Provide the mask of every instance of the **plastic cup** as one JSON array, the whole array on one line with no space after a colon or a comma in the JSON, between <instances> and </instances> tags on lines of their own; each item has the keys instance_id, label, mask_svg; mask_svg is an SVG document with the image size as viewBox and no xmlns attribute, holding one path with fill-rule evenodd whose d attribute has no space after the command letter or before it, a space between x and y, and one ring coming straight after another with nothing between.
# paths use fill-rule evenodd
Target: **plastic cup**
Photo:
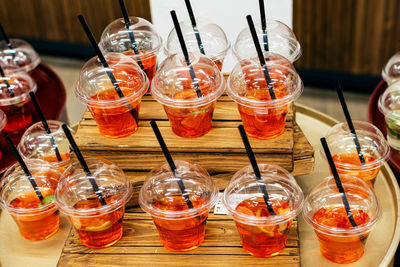
<instances>
[{"instance_id":1,"label":"plastic cup","mask_svg":"<svg viewBox=\"0 0 400 267\"><path fill-rule=\"evenodd\" d=\"M3 138L3 134L2 133L5 126L7 122L7 118L3 111L1 109L0 112L0 138L4 139ZM2 143L0 140L0 160L2 157Z\"/></svg>"},{"instance_id":2,"label":"plastic cup","mask_svg":"<svg viewBox=\"0 0 400 267\"><path fill-rule=\"evenodd\" d=\"M125 205L132 195L132 187L130 182L121 169L109 161L102 159L88 158L86 161L95 181L100 189L97 192L102 194L107 204L101 205L89 181L89 177L81 168L78 162L73 163L64 173L58 185L55 195L55 201L61 211L66 214L77 232L82 244L90 248L104 248L112 245L119 241L123 233L123 217L125 209Z\"/></svg>"},{"instance_id":3,"label":"plastic cup","mask_svg":"<svg viewBox=\"0 0 400 267\"><path fill-rule=\"evenodd\" d=\"M138 128L138 121L140 104L141 98L145 93L149 85L148 79L145 74L136 63L136 62L129 57L116 53L107 53L105 57L110 69L105 69L99 60L97 56L89 60L84 66L80 72L76 86L75 93L79 100L87 105L93 116L97 124L100 133L106 137L115 138L120 138L128 136L136 132ZM111 70L124 96L120 97L112 83L107 73Z\"/></svg>"},{"instance_id":4,"label":"plastic cup","mask_svg":"<svg viewBox=\"0 0 400 267\"><path fill-rule=\"evenodd\" d=\"M142 209L151 215L159 233L161 241L164 247L173 251L187 251L192 250L200 246L204 239L206 222L210 208L214 206L218 198L218 189L206 170L196 164L181 160L175 160L175 165L186 189L188 196L192 203L194 208L189 209L187 204L178 185L178 178L171 171L167 162L156 167L149 173L139 194L139 203Z\"/></svg>"},{"instance_id":5,"label":"plastic cup","mask_svg":"<svg viewBox=\"0 0 400 267\"><path fill-rule=\"evenodd\" d=\"M267 189L270 202L276 214L277 215L271 216L264 201L263 194L260 189L260 184L257 179L251 166L247 166L235 173L224 192L223 199L223 203L235 221L242 243L243 249L250 254L257 257L271 257L280 253L285 247L291 225L293 220L301 210L303 202L303 193L293 177L285 170L279 166L264 164L258 164L261 173L261 177Z\"/></svg>"},{"instance_id":6,"label":"plastic cup","mask_svg":"<svg viewBox=\"0 0 400 267\"><path fill-rule=\"evenodd\" d=\"M197 27L202 43L205 55L211 59L217 66L221 70L226 55L230 47L230 43L222 29L218 25L201 18L196 18ZM185 43L189 52L201 52L198 44L197 39L190 20L186 20L179 23L184 37ZM174 27L170 32L168 36L164 51L167 56L179 53L182 53L181 47Z\"/></svg>"},{"instance_id":7,"label":"plastic cup","mask_svg":"<svg viewBox=\"0 0 400 267\"><path fill-rule=\"evenodd\" d=\"M285 24L276 20L268 20L267 25L268 45L269 51L283 56L288 59L291 63L295 62L301 55L302 51L299 43L293 31ZM239 61L257 56L257 54L251 34L249 28L245 27L239 34L232 48L233 52L238 60ZM261 25L259 21L254 23L259 42L263 51L265 50L264 40L264 36Z\"/></svg>"},{"instance_id":8,"label":"plastic cup","mask_svg":"<svg viewBox=\"0 0 400 267\"><path fill-rule=\"evenodd\" d=\"M62 174L70 164L70 152L69 143L61 127L63 123L59 121L48 120L47 123L52 133L48 135L41 122L37 122L28 128L23 135L18 145L18 150L24 159L40 159L48 162ZM57 149L61 157L60 161L58 160L55 148ZM54 147L53 144L52 138L54 141Z\"/></svg>"},{"instance_id":9,"label":"plastic cup","mask_svg":"<svg viewBox=\"0 0 400 267\"><path fill-rule=\"evenodd\" d=\"M268 69L276 99L271 99L264 73L257 58L246 60L242 60L235 66L228 79L228 93L238 105L238 109L241 116L244 128L247 134L253 138L262 139L271 139L279 136L284 132L287 112L290 104L299 97L303 89L303 85L301 79L292 67L285 66L273 61L266 61L266 65ZM267 59L270 55L266 53L264 55Z\"/></svg>"},{"instance_id":10,"label":"plastic cup","mask_svg":"<svg viewBox=\"0 0 400 267\"><path fill-rule=\"evenodd\" d=\"M381 73L382 77L386 82L389 86L390 85L400 79L400 51L396 53L388 60L388 61L383 68Z\"/></svg>"},{"instance_id":11,"label":"plastic cup","mask_svg":"<svg viewBox=\"0 0 400 267\"><path fill-rule=\"evenodd\" d=\"M4 68L13 68L11 69L27 72L33 75L34 71L40 63L40 58L36 51L32 47L29 43L21 39L10 38L10 41L12 48L8 47L7 42L6 44L5 40L0 41L0 65Z\"/></svg>"},{"instance_id":12,"label":"plastic cup","mask_svg":"<svg viewBox=\"0 0 400 267\"><path fill-rule=\"evenodd\" d=\"M190 68L188 67L182 54L171 55L164 60L160 66L153 80L151 89L152 97L162 104L171 124L172 131L177 135L182 137L191 138L202 136L211 130L212 116L217 98L222 94L225 88L225 81L223 75L212 61L199 53L189 53L191 65L193 67L197 84L201 91L201 97L197 95L195 85L190 75Z\"/></svg>"},{"instance_id":13,"label":"plastic cup","mask_svg":"<svg viewBox=\"0 0 400 267\"><path fill-rule=\"evenodd\" d=\"M148 21L139 17L129 17L130 25L129 30L127 30L125 22L123 18L119 18L108 25L103 32L101 38L99 45L100 49L104 52L119 52L131 57L131 58L135 60L146 74L150 82L151 83L156 71L157 59L157 55L162 45L162 40L155 30L152 24ZM139 54L135 53L130 36L130 31L133 32L136 45Z\"/></svg>"},{"instance_id":14,"label":"plastic cup","mask_svg":"<svg viewBox=\"0 0 400 267\"><path fill-rule=\"evenodd\" d=\"M333 158L337 170L339 174L348 174L359 178L363 180L372 187L373 187L380 169L389 157L390 151L389 147L383 135L378 128L368 122L358 121L353 121L365 162L365 164L361 164L355 143L353 134L350 131L346 122L339 123L329 129L325 136ZM320 148L321 155L326 159L325 155L322 148Z\"/></svg>"},{"instance_id":15,"label":"plastic cup","mask_svg":"<svg viewBox=\"0 0 400 267\"><path fill-rule=\"evenodd\" d=\"M14 95L13 97L4 80L4 79L0 79L0 109L7 115L7 123L4 128L4 130L9 132L21 130L30 125L32 121L32 115L34 112L34 108L29 95L29 91L36 92L36 84L28 74L21 71L8 69L4 69L5 79L7 81Z\"/></svg>"},{"instance_id":16,"label":"plastic cup","mask_svg":"<svg viewBox=\"0 0 400 267\"><path fill-rule=\"evenodd\" d=\"M59 230L59 213L54 202L54 192L56 189L59 178L61 174L46 162L39 160L26 161L27 166L41 193L44 199L40 201L27 177L19 165L15 164L6 171L1 181L0 188L0 203L3 209L7 210L16 223L22 236L29 240L35 241L47 239L54 235Z\"/></svg>"},{"instance_id":17,"label":"plastic cup","mask_svg":"<svg viewBox=\"0 0 400 267\"><path fill-rule=\"evenodd\" d=\"M400 80L391 84L387 90L380 96L378 103L378 107L380 111L384 114L387 128L387 140L390 146L396 150L400 150Z\"/></svg>"},{"instance_id":18,"label":"plastic cup","mask_svg":"<svg viewBox=\"0 0 400 267\"><path fill-rule=\"evenodd\" d=\"M378 200L376 196L369 185L358 178L347 175L340 175L344 190L347 197L352 214L357 225L356 229L351 225L344 207L342 200L342 195L338 192L333 176L324 178L322 182L313 188L305 201L303 212L305 220L313 226L318 238L322 255L330 261L341 264L345 264L354 262L361 258L364 252L364 248L369 234L381 216L382 210Z\"/></svg>"}]
</instances>

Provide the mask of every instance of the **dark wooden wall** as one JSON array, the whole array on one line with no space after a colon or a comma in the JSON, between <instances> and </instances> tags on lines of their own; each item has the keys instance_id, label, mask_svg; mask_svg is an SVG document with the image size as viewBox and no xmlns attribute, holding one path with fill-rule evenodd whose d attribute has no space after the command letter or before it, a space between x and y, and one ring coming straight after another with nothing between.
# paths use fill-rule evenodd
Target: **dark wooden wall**
<instances>
[{"instance_id":1,"label":"dark wooden wall","mask_svg":"<svg viewBox=\"0 0 400 267\"><path fill-rule=\"evenodd\" d=\"M303 54L296 66L303 69L310 69L345 72L356 74L379 75L383 66L392 55L400 50L400 0L293 0L294 6L293 14L294 18L293 23L295 33L302 46Z\"/></svg>"},{"instance_id":2,"label":"dark wooden wall","mask_svg":"<svg viewBox=\"0 0 400 267\"><path fill-rule=\"evenodd\" d=\"M77 18L77 15L83 14L96 39L99 39L104 28L112 21L122 16L117 0L0 0L0 22L3 26L8 34L10 35L49 41L55 41L68 43L85 44L89 43L85 35ZM125 0L125 2L129 15L139 16L151 20L149 0Z\"/></svg>"}]
</instances>

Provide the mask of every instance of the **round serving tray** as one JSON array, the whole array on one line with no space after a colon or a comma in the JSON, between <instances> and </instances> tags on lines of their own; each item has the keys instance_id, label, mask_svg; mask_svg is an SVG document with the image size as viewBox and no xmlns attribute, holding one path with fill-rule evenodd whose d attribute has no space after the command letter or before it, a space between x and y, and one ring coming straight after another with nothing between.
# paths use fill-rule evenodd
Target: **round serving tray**
<instances>
[{"instance_id":1,"label":"round serving tray","mask_svg":"<svg viewBox=\"0 0 400 267\"><path fill-rule=\"evenodd\" d=\"M364 256L357 262L346 266L387 266L391 263L400 239L400 211L399 207L400 195L398 184L389 166L385 164L382 168L375 185L375 191L383 207L383 216L371 233L367 242ZM1 212L0 217L0 240L7 240L7 242L0 242L0 260L2 267L15 266L56 266L69 231L70 224L65 216L61 216L61 227L60 232L50 239L42 242L32 242L25 240L21 237L13 220L6 212ZM295 177L306 195L322 178L330 175L328 165L320 156L318 152L319 146L319 140L337 121L319 112L301 105L296 105L296 120L315 150L315 168L311 174ZM300 240L301 266L327 266L337 267L338 265L327 260L321 255L317 238L311 226L306 223L301 213L298 218ZM116 255L116 260L122 255Z\"/></svg>"}]
</instances>

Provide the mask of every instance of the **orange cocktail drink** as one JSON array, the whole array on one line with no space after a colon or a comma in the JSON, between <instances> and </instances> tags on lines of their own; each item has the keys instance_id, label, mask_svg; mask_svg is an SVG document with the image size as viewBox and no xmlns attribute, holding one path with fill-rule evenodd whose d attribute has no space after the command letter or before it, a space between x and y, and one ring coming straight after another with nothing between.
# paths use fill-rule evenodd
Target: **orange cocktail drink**
<instances>
[{"instance_id":1,"label":"orange cocktail drink","mask_svg":"<svg viewBox=\"0 0 400 267\"><path fill-rule=\"evenodd\" d=\"M303 193L292 176L286 171L278 166L263 164L259 164L262 180L263 180L269 194L269 202L276 215L271 215L268 209L255 176L250 166L244 167L234 175L224 193L223 201L229 212L235 221L241 240L243 248L250 254L257 257L272 257L284 250L292 222L301 209L303 201Z\"/></svg>"},{"instance_id":2,"label":"orange cocktail drink","mask_svg":"<svg viewBox=\"0 0 400 267\"><path fill-rule=\"evenodd\" d=\"M123 233L123 217L126 203L130 198L132 194L132 189L131 184L120 168L110 162L102 159L90 158L86 160L89 168L94 175L92 177L100 189L95 193L89 180L89 176L81 169L79 163L75 163L66 169L55 193L55 200L61 211L67 215L79 236L81 243L87 247L92 248L104 248L112 245L119 241ZM99 200L96 194L100 194L104 197L105 206Z\"/></svg>"},{"instance_id":3,"label":"orange cocktail drink","mask_svg":"<svg viewBox=\"0 0 400 267\"><path fill-rule=\"evenodd\" d=\"M203 136L211 130L212 122L212 118L216 100L223 92L225 87L225 82L223 76L215 65L211 60L200 54L190 54L194 74L196 78L193 80L190 74L191 71L181 54L175 54L168 57L160 66L154 79L153 79L151 92L153 97L162 104L170 122L172 130L176 135L187 138L191 138Z\"/></svg>"},{"instance_id":4,"label":"orange cocktail drink","mask_svg":"<svg viewBox=\"0 0 400 267\"><path fill-rule=\"evenodd\" d=\"M18 145L18 150L24 159L40 159L48 162L62 174L70 164L70 152L69 143L61 127L63 123L59 121L48 120L47 123L51 132L49 135L44 128L42 122L38 122L30 126L23 135Z\"/></svg>"},{"instance_id":5,"label":"orange cocktail drink","mask_svg":"<svg viewBox=\"0 0 400 267\"><path fill-rule=\"evenodd\" d=\"M189 207L188 200L184 197L178 184L178 178L171 172L167 163L165 163L153 169L146 179L139 196L139 203L142 208L152 216L155 225L158 230L162 244L166 248L170 250L179 252L192 250L200 246L204 239L207 219L210 208L214 205L218 197L218 190L215 184L206 171L198 165L182 160L174 161L185 188L189 194L187 195L192 207Z\"/></svg>"},{"instance_id":6,"label":"orange cocktail drink","mask_svg":"<svg viewBox=\"0 0 400 267\"><path fill-rule=\"evenodd\" d=\"M21 130L30 125L32 121L32 115L34 112L34 108L29 95L29 91L36 92L37 88L36 84L28 74L22 71L4 69L5 77L0 79L0 109L7 115L7 122L3 129L10 132Z\"/></svg>"},{"instance_id":7,"label":"orange cocktail drink","mask_svg":"<svg viewBox=\"0 0 400 267\"><path fill-rule=\"evenodd\" d=\"M110 23L104 30L102 34L99 46L103 53L110 52L122 53L132 58L146 74L150 83L155 75L157 63L157 55L162 45L162 40L150 22L142 18L133 16L128 18L130 23L129 30L126 27L126 23L122 17ZM131 43L133 39L135 43Z\"/></svg>"},{"instance_id":8,"label":"orange cocktail drink","mask_svg":"<svg viewBox=\"0 0 400 267\"><path fill-rule=\"evenodd\" d=\"M290 67L284 64L279 64L280 61L266 61L266 64L273 89L273 93L270 92L262 69L256 59L251 60L243 60L237 64L228 79L228 93L238 105L244 128L247 134L254 138L261 139L271 139L279 136L284 132L287 113L289 112L289 107L292 102L299 97L302 91L302 82L292 66ZM264 55L269 58L269 53Z\"/></svg>"},{"instance_id":9,"label":"orange cocktail drink","mask_svg":"<svg viewBox=\"0 0 400 267\"><path fill-rule=\"evenodd\" d=\"M54 235L59 230L59 213L54 202L54 192L56 189L60 174L59 172L55 170L46 162L30 160L26 162L33 178L38 186L43 199L40 200L22 169L16 164L9 168L3 177L0 187L0 201L2 205L10 214L16 223L22 236L29 240L35 241L47 239Z\"/></svg>"},{"instance_id":10,"label":"orange cocktail drink","mask_svg":"<svg viewBox=\"0 0 400 267\"><path fill-rule=\"evenodd\" d=\"M319 184L312 189L306 200L304 208L304 218L313 226L319 241L321 253L325 258L336 263L343 264L351 263L360 259L364 253L366 241L370 232L380 217L382 212L378 200L371 187L361 179L347 175L341 175L340 178L355 222L358 227L353 227L350 222L343 204L342 196L337 189L333 177L327 177Z\"/></svg>"},{"instance_id":11,"label":"orange cocktail drink","mask_svg":"<svg viewBox=\"0 0 400 267\"><path fill-rule=\"evenodd\" d=\"M354 121L353 123L359 140L364 163L362 163L355 144L353 135L350 131L346 123L339 123L332 127L326 134L326 139L331 150L336 167L339 174L346 174L358 177L368 183L372 188L375 182L381 166L385 163L389 156L390 151L389 146L379 129L369 123L360 121Z\"/></svg>"},{"instance_id":12,"label":"orange cocktail drink","mask_svg":"<svg viewBox=\"0 0 400 267\"><path fill-rule=\"evenodd\" d=\"M82 102L87 104L88 108L96 122L100 133L106 137L115 138L127 137L137 131L139 119L139 110L141 98L146 91L149 85L147 77L134 60L122 54L113 53L109 53L105 55L109 68L105 69L96 56L88 61L82 69L80 73L75 92L77 96ZM111 82L114 77L116 82Z\"/></svg>"}]
</instances>

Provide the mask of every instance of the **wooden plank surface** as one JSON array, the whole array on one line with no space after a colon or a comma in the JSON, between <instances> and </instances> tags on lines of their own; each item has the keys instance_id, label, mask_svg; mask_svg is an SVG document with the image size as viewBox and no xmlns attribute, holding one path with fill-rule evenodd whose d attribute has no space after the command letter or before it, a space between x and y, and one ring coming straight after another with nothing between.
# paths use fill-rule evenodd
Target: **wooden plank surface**
<instances>
[{"instance_id":1,"label":"wooden plank surface","mask_svg":"<svg viewBox=\"0 0 400 267\"><path fill-rule=\"evenodd\" d=\"M113 139L102 136L99 132L95 122L90 112L85 113L81 122L75 138L77 143L82 150L94 150L132 151L147 152L152 151L161 152L155 136L149 123L152 120L157 120L161 132L171 152L233 152L246 153L239 133L237 127L241 122L240 116L236 104L232 101L218 100L213 117L213 127L210 132L203 136L194 139L190 138L183 138L178 136L173 133L162 105L148 96L141 104L139 116L140 120L138 131L132 135L125 138ZM250 140L254 152L267 153L293 153L293 114L292 110L288 114L284 133L279 137L269 140L260 140L252 138Z\"/></svg>"},{"instance_id":2,"label":"wooden plank surface","mask_svg":"<svg viewBox=\"0 0 400 267\"><path fill-rule=\"evenodd\" d=\"M124 219L124 231L123 236L119 242L108 248L95 250L87 248L80 243L79 238L75 230L71 230L66 242L57 266L119 266L123 265L138 266L231 266L233 262L237 266L254 266L258 265L269 266L300 266L299 245L297 226L297 221L294 221L291 227L286 247L282 253L272 258L257 258L249 255L242 249L239 236L235 224L231 218L226 215L216 215L210 212L206 228L205 240L199 248L189 252L173 252L164 248L160 242L158 233L150 216L143 212L140 208L137 207L126 211Z\"/></svg>"}]
</instances>

